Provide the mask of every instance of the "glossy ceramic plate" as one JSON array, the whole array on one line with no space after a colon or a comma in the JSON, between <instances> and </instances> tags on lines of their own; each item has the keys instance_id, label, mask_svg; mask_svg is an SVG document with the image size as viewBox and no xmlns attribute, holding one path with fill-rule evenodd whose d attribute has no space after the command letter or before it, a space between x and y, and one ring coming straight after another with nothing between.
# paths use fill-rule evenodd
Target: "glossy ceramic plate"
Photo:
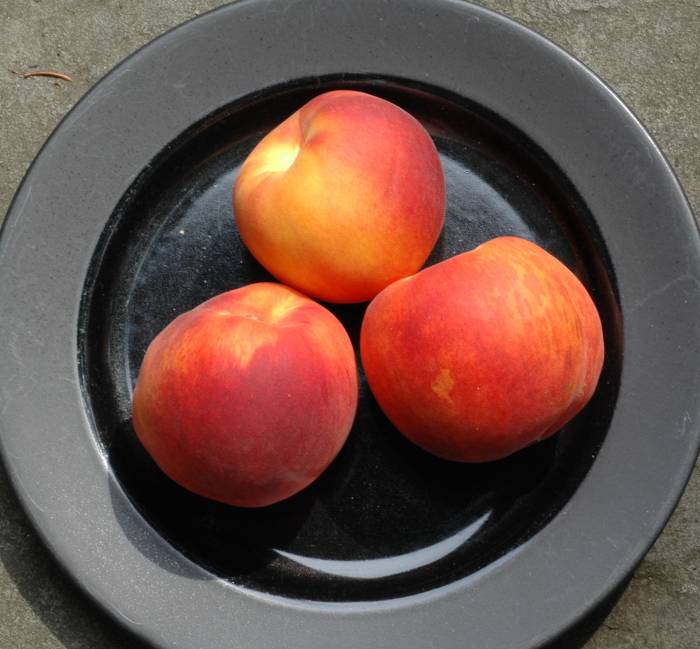
<instances>
[{"instance_id":1,"label":"glossy ceramic plate","mask_svg":"<svg viewBox=\"0 0 700 649\"><path fill-rule=\"evenodd\" d=\"M211 12L168 33L123 62L82 99L46 143L15 197L0 242L0 358L2 449L11 477L31 518L47 544L78 583L123 624L158 647L336 649L421 648L533 649L568 634L621 584L654 541L683 490L698 448L700 261L697 229L681 190L661 154L634 117L598 79L555 45L501 16L458 2L282 2L245 1ZM437 143L448 183L446 227L429 263L451 256L499 234L515 234L536 241L574 269L593 295L604 322L607 356L599 388L589 406L554 438L498 462L474 466L443 462L407 443L388 423L362 381L358 417L341 455L316 483L288 501L256 511L228 507L191 495L161 474L134 437L130 416L131 388L148 342L175 315L222 291L269 277L240 244L231 212L231 187L242 162L260 137L315 94L333 88L357 88L391 99L421 120ZM332 307L356 342L364 305Z\"/></svg>"}]
</instances>

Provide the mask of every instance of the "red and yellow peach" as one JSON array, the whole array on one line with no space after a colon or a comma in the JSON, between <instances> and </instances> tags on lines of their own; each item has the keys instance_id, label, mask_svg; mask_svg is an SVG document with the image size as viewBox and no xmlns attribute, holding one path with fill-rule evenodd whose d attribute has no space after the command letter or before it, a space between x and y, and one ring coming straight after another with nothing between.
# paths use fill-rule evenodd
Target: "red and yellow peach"
<instances>
[{"instance_id":1,"label":"red and yellow peach","mask_svg":"<svg viewBox=\"0 0 700 649\"><path fill-rule=\"evenodd\" d=\"M576 276L550 254L531 242L513 237L500 237L395 283L380 293L369 305L361 329L361 357L370 388L386 415L405 436L427 451L446 459L467 462L494 461L555 433L584 407L594 392L603 364L604 344L600 318L592 299Z\"/></svg>"},{"instance_id":2,"label":"red and yellow peach","mask_svg":"<svg viewBox=\"0 0 700 649\"><path fill-rule=\"evenodd\" d=\"M246 159L234 187L234 209L236 222L243 241L260 263L282 282L320 300L343 303L367 301L392 282L417 271L426 260L442 229L445 207L445 182L437 151L428 133L414 117L390 102L362 92L342 90L318 95L265 136Z\"/></svg>"},{"instance_id":3,"label":"red and yellow peach","mask_svg":"<svg viewBox=\"0 0 700 649\"><path fill-rule=\"evenodd\" d=\"M355 356L349 339L341 324L329 311L294 290L278 284L257 283L216 296L172 321L150 344L141 367L133 397L133 422L137 437L163 471L181 486L208 498L237 506L264 506L289 497L313 482L328 466L344 444L354 418L358 396Z\"/></svg>"}]
</instances>

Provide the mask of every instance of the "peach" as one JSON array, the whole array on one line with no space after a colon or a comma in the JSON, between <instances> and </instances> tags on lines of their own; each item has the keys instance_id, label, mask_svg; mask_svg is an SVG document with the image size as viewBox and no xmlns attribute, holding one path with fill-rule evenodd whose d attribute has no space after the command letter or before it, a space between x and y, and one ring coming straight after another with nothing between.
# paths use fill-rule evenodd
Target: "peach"
<instances>
[{"instance_id":1,"label":"peach","mask_svg":"<svg viewBox=\"0 0 700 649\"><path fill-rule=\"evenodd\" d=\"M343 327L329 311L291 288L272 283L257 283L221 294L174 319L148 346L133 394L133 424L139 440L162 470L177 483L202 496L233 505L248 507L264 506L285 499L307 486L325 470L344 444L353 421L358 397L357 375L353 348Z\"/></svg>"},{"instance_id":2,"label":"peach","mask_svg":"<svg viewBox=\"0 0 700 649\"><path fill-rule=\"evenodd\" d=\"M368 306L361 330L361 357L370 388L386 415L405 436L427 451L446 459L465 462L479 462L499 459L555 433L582 409L592 396L600 375L604 353L601 322L594 303L578 278L554 257L533 243L514 237L499 237L395 283L380 293Z\"/></svg>"},{"instance_id":3,"label":"peach","mask_svg":"<svg viewBox=\"0 0 700 649\"><path fill-rule=\"evenodd\" d=\"M367 301L393 281L416 272L426 260L442 229L445 207L445 183L439 157L430 136L418 121L396 105L366 93L345 90L328 92L314 98L265 136L244 162L234 188L234 216L243 241L260 263L279 280L307 294L329 302L344 303Z\"/></svg>"}]
</instances>

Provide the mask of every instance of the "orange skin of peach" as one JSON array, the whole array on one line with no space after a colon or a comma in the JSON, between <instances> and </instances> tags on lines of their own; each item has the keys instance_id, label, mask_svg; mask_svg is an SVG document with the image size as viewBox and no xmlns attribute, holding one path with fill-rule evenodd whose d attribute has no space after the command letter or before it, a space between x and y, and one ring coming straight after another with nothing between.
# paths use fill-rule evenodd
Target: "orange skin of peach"
<instances>
[{"instance_id":1,"label":"orange skin of peach","mask_svg":"<svg viewBox=\"0 0 700 649\"><path fill-rule=\"evenodd\" d=\"M329 311L292 289L273 283L257 283L219 295L175 319L150 344L141 367L133 398L133 422L137 437L163 471L180 485L202 496L233 505L253 508L268 505L286 498L306 487L326 469L344 444L354 418L358 396L356 365L352 345L342 325Z\"/></svg>"},{"instance_id":2,"label":"orange skin of peach","mask_svg":"<svg viewBox=\"0 0 700 649\"><path fill-rule=\"evenodd\" d=\"M385 289L369 304L361 330L361 357L370 387L385 414L405 436L427 451L446 459L464 462L481 462L499 459L555 433L584 407L595 390L603 364L604 344L600 318L594 304L578 278L553 256L531 242L513 237L501 237L428 268Z\"/></svg>"},{"instance_id":3,"label":"orange skin of peach","mask_svg":"<svg viewBox=\"0 0 700 649\"><path fill-rule=\"evenodd\" d=\"M367 301L393 281L416 272L427 259L442 229L445 207L445 181L436 148L427 132L417 120L394 104L374 96L354 91L333 91L315 97L268 134L247 157L234 186L234 215L243 241L258 261L279 280L309 295L329 302L346 303Z\"/></svg>"}]
</instances>

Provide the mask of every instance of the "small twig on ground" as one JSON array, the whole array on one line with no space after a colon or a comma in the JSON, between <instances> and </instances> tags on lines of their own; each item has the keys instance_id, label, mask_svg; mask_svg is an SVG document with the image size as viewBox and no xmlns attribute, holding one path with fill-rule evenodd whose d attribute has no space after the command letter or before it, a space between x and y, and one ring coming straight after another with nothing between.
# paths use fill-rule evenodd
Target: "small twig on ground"
<instances>
[{"instance_id":1,"label":"small twig on ground","mask_svg":"<svg viewBox=\"0 0 700 649\"><path fill-rule=\"evenodd\" d=\"M69 82L73 81L72 77L66 74L60 72L49 70L34 70L27 72L22 73L12 70L10 71L24 79L35 77L48 77L58 79Z\"/></svg>"}]
</instances>

